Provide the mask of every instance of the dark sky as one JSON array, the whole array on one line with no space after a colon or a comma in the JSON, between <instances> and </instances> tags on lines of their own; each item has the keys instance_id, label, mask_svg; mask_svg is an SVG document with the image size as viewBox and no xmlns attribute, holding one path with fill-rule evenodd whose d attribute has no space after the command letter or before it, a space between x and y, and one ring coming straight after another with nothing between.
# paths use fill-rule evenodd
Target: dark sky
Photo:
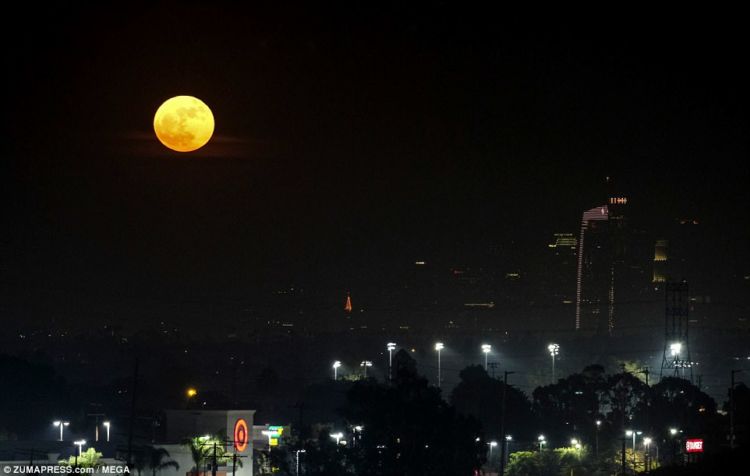
<instances>
[{"instance_id":1,"label":"dark sky","mask_svg":"<svg viewBox=\"0 0 750 476\"><path fill-rule=\"evenodd\" d=\"M337 299L351 286L397 286L398 269L418 259L460 263L491 244L522 243L520 251L531 253L555 231L576 232L581 211L604 202L604 177L612 176L643 225L656 229L680 215L695 215L706 221L730 260L747 264L748 100L744 27L737 12L574 11L541 13L478 9L461 2L407 7L355 2L273 9L185 4L30 7L17 16L6 15L4 33L9 133L3 159L2 312L11 318L38 320L56 308L117 315L133 301L229 300L260 294L277 286L303 283ZM212 108L217 122L215 137L205 149L188 156L167 152L153 137L152 115L163 100L180 93L198 96Z\"/></svg>"}]
</instances>

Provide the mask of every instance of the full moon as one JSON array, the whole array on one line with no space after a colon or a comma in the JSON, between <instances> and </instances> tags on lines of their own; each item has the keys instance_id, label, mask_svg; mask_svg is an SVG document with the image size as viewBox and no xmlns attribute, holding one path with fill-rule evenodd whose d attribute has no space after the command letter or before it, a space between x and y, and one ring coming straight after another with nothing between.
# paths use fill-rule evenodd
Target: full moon
<instances>
[{"instance_id":1,"label":"full moon","mask_svg":"<svg viewBox=\"0 0 750 476\"><path fill-rule=\"evenodd\" d=\"M154 129L157 137L162 144L168 148L180 152L191 152L204 146L210 139L214 130L214 117L208 106L200 99L190 96L176 96L165 101L157 110L154 117Z\"/></svg>"}]
</instances>

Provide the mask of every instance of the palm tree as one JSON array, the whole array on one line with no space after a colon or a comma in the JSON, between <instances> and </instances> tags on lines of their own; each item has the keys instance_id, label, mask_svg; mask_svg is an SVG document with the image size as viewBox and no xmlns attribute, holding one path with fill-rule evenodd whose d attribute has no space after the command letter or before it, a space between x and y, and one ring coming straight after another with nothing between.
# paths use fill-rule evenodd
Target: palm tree
<instances>
[{"instance_id":1,"label":"palm tree","mask_svg":"<svg viewBox=\"0 0 750 476\"><path fill-rule=\"evenodd\" d=\"M170 454L166 449L162 448L149 447L148 454L148 467L152 469L152 476L156 476L156 472L171 467L178 471L179 468L179 464L170 458Z\"/></svg>"}]
</instances>

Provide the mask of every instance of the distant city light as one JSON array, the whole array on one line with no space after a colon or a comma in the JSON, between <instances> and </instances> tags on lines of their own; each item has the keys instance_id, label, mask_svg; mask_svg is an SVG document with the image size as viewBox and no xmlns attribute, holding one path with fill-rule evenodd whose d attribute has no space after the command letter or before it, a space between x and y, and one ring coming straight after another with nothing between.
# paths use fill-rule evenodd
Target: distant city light
<instances>
[{"instance_id":1,"label":"distant city light","mask_svg":"<svg viewBox=\"0 0 750 476\"><path fill-rule=\"evenodd\" d=\"M198 392L197 391L196 389L191 387L186 390L186 394L188 398L191 398L196 396Z\"/></svg>"},{"instance_id":2,"label":"distant city light","mask_svg":"<svg viewBox=\"0 0 750 476\"><path fill-rule=\"evenodd\" d=\"M341 432L336 432L338 433L334 433L330 434L330 437L336 440L336 444L339 445L343 437L343 433Z\"/></svg>"}]
</instances>

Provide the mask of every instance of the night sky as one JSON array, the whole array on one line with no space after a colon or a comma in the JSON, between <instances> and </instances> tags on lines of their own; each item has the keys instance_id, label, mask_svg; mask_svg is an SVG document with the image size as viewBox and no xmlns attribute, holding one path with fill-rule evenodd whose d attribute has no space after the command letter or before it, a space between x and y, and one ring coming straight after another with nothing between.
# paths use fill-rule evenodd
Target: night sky
<instances>
[{"instance_id":1,"label":"night sky","mask_svg":"<svg viewBox=\"0 0 750 476\"><path fill-rule=\"evenodd\" d=\"M345 2L305 7L206 6L193 1L185 4L29 7L16 16L6 14L3 43L7 83L5 112L10 138L3 149L2 318L33 323L57 315L84 319L129 319L141 308L155 307L177 314L180 301L218 303L267 295L278 287L307 286L324 300L342 305L346 291L397 288L404 270L420 259L450 265L480 260L487 246L511 247L532 260L554 232L577 232L581 211L602 204L607 194L603 179L610 175L642 225L654 231L682 215L701 218L720 252L716 274L748 273L748 74L743 22L737 12L658 12L642 10L550 13L486 10L450 2L408 7ZM199 97L212 108L217 124L214 139L202 150L186 155L172 153L158 143L152 129L153 113L164 100L181 93Z\"/></svg>"}]
</instances>

